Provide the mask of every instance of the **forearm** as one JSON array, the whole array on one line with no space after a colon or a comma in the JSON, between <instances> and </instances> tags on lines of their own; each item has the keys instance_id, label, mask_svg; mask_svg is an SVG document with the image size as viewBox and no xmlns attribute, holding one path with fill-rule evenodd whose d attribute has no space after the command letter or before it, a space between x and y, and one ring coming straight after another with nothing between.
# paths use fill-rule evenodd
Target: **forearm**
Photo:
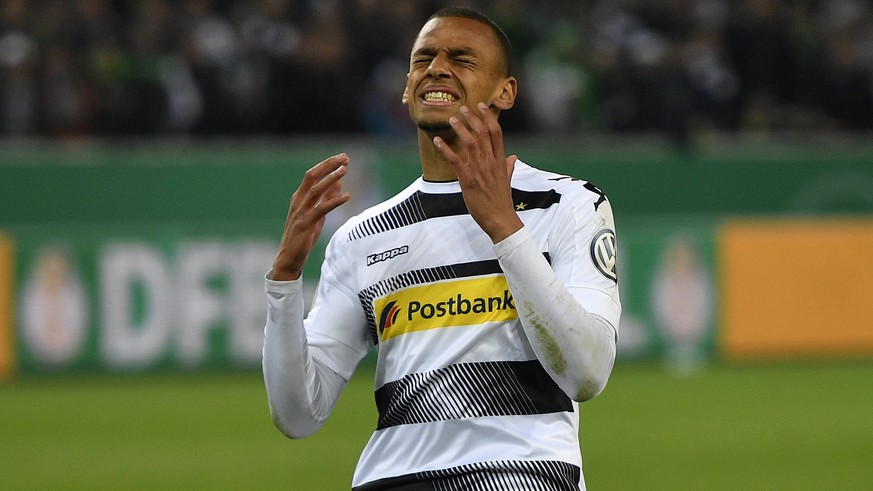
<instances>
[{"instance_id":1,"label":"forearm","mask_svg":"<svg viewBox=\"0 0 873 491\"><path fill-rule=\"evenodd\" d=\"M303 323L304 306L301 280L280 283L268 280L267 285L268 310L263 353L263 373L271 414L275 425L289 438L304 438L320 428L332 410L346 382L343 378L316 360L310 352Z\"/></svg>"},{"instance_id":2,"label":"forearm","mask_svg":"<svg viewBox=\"0 0 873 491\"><path fill-rule=\"evenodd\" d=\"M509 285L525 333L540 361L556 382L573 399L579 401L591 399L602 391L605 386L614 363L616 350L614 328L603 318L587 311L557 277L525 228L495 245L495 250Z\"/></svg>"}]
</instances>

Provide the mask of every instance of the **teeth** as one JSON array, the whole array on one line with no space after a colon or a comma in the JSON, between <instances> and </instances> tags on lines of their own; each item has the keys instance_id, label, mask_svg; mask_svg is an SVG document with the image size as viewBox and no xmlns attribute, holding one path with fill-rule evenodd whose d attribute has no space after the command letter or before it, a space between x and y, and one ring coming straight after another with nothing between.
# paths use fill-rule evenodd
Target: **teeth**
<instances>
[{"instance_id":1,"label":"teeth","mask_svg":"<svg viewBox=\"0 0 873 491\"><path fill-rule=\"evenodd\" d=\"M429 92L424 95L424 99L427 101L452 102L456 101L456 98L452 95L448 93L444 92Z\"/></svg>"}]
</instances>

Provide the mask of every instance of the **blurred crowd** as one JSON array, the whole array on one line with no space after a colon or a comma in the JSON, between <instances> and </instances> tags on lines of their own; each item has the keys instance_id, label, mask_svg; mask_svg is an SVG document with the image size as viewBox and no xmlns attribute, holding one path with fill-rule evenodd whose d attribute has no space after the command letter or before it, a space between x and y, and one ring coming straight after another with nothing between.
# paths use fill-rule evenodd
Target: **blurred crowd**
<instances>
[{"instance_id":1,"label":"blurred crowd","mask_svg":"<svg viewBox=\"0 0 873 491\"><path fill-rule=\"evenodd\" d=\"M481 8L505 28L514 44L514 72L519 78L520 95L517 107L503 116L506 130L536 133L602 132L607 133L662 133L683 141L699 131L779 133L814 131L865 132L873 128L873 9L866 0L490 0L486 1L346 0L0 0L0 136L159 135L203 135L351 133L389 135L413 131L400 97L407 70L409 48L421 24L436 8L455 3Z\"/></svg>"}]
</instances>

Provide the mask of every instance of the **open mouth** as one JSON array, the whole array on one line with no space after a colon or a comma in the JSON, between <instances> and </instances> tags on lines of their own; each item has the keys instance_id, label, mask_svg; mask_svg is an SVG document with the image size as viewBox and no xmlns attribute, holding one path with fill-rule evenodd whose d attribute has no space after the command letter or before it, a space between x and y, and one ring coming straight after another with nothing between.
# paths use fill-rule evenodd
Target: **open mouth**
<instances>
[{"instance_id":1,"label":"open mouth","mask_svg":"<svg viewBox=\"0 0 873 491\"><path fill-rule=\"evenodd\" d=\"M435 102L450 103L455 102L459 99L451 93L440 91L431 91L423 94L422 99L427 102Z\"/></svg>"}]
</instances>

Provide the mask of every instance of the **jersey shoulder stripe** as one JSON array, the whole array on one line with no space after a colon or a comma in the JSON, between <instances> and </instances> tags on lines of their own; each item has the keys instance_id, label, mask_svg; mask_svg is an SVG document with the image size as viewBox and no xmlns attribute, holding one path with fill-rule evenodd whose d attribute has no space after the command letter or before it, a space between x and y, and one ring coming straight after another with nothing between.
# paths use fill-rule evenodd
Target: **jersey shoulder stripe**
<instances>
[{"instance_id":1,"label":"jersey shoulder stripe","mask_svg":"<svg viewBox=\"0 0 873 491\"><path fill-rule=\"evenodd\" d=\"M469 215L462 193L425 193L421 191L416 191L408 197L400 201L390 208L362 220L351 229L348 234L349 242L358 239L425 221L434 218ZM528 209L547 208L554 204L560 202L560 194L552 189L540 191L529 191L512 188L513 202L517 205L522 202L522 209Z\"/></svg>"}]
</instances>

